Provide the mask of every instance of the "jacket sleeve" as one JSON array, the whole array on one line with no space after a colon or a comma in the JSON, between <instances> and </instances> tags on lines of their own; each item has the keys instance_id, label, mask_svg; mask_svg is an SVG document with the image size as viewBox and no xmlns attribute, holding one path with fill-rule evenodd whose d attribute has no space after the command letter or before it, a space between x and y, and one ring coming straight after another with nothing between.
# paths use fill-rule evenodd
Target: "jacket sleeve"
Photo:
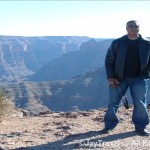
<instances>
[{"instance_id":1,"label":"jacket sleeve","mask_svg":"<svg viewBox=\"0 0 150 150\"><path fill-rule=\"evenodd\" d=\"M107 79L111 78L115 78L115 69L116 55L117 47L118 49L117 43L113 42L112 43L109 48L106 54L105 61L105 67L107 78Z\"/></svg>"},{"instance_id":2,"label":"jacket sleeve","mask_svg":"<svg viewBox=\"0 0 150 150\"><path fill-rule=\"evenodd\" d=\"M150 74L150 55L149 55L149 61L148 61L147 71L148 71L148 73ZM150 51L150 41L149 41L149 51ZM149 53L150 53L150 52Z\"/></svg>"},{"instance_id":3,"label":"jacket sleeve","mask_svg":"<svg viewBox=\"0 0 150 150\"><path fill-rule=\"evenodd\" d=\"M141 60L141 68L140 72L141 76L145 78L145 79L149 79L150 77L150 41L144 41L143 45L143 47L141 43L141 54L140 52Z\"/></svg>"}]
</instances>

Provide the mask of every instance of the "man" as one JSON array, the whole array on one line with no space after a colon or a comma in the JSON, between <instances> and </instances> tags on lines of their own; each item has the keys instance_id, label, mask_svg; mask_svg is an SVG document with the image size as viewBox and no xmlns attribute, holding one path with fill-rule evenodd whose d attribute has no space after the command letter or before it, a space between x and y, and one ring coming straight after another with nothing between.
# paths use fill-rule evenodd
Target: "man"
<instances>
[{"instance_id":1,"label":"man","mask_svg":"<svg viewBox=\"0 0 150 150\"><path fill-rule=\"evenodd\" d=\"M149 119L147 109L146 100L148 87L147 86L147 81L150 77L150 43L148 39L142 37L139 33L139 21L132 20L127 22L126 26L127 34L122 37L117 39L113 41L106 55L105 63L105 67L108 81L109 85L109 102L108 109L104 117L105 128L103 130L104 133L108 133L110 131L115 128L119 121L116 115L117 110L119 106L121 99L126 92L129 87L130 92L133 102L134 107L133 111L132 120L134 124L136 132L143 136L149 136L150 134L145 127L149 124Z\"/></svg>"}]
</instances>

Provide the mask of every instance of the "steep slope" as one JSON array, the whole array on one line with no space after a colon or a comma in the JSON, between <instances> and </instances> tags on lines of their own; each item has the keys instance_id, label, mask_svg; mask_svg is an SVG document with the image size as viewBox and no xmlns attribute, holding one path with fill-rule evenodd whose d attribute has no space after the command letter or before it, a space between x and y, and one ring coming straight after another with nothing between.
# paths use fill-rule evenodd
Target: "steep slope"
<instances>
[{"instance_id":1,"label":"steep slope","mask_svg":"<svg viewBox=\"0 0 150 150\"><path fill-rule=\"evenodd\" d=\"M91 39L91 40L82 43L80 47L79 51L70 52L59 57L48 63L42 67L41 68L37 73L32 75L29 80L38 82L40 81L59 80L64 80L73 78L73 77L89 71L103 66L106 53L109 46L112 41L112 39L106 40L96 41L95 39Z\"/></svg>"},{"instance_id":2,"label":"steep slope","mask_svg":"<svg viewBox=\"0 0 150 150\"><path fill-rule=\"evenodd\" d=\"M102 107L103 106L107 104L107 97L106 99L107 92L106 88L107 86L104 69L97 69L97 70L86 73L86 74L70 80L66 80L42 82L24 82L17 84L12 84L4 88L7 95L8 93L17 107L18 107L27 109L34 113L36 113L43 110L47 110L50 109L56 111L69 111L75 109L85 110Z\"/></svg>"}]
</instances>

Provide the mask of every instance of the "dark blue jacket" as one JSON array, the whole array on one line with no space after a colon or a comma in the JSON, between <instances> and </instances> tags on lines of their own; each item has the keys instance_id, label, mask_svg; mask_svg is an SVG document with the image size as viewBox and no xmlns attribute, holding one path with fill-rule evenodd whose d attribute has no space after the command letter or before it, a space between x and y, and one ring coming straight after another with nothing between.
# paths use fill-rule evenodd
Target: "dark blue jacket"
<instances>
[{"instance_id":1,"label":"dark blue jacket","mask_svg":"<svg viewBox=\"0 0 150 150\"><path fill-rule=\"evenodd\" d=\"M113 41L107 52L105 60L105 66L107 77L107 79L111 78L115 78L119 80L119 81L123 81L123 77L124 69L125 59L128 46L128 37L129 36L125 35L124 36ZM141 76L146 79L149 79L150 77L150 42L148 39L144 38L143 39L141 35L139 35L140 41L139 39L139 44L140 60L141 64L140 75Z\"/></svg>"}]
</instances>

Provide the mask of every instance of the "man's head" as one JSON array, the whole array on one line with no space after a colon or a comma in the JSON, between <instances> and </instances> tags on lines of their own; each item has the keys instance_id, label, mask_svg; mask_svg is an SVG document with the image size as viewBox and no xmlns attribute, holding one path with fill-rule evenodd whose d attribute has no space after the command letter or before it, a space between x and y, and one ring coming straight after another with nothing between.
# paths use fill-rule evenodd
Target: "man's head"
<instances>
[{"instance_id":1,"label":"man's head","mask_svg":"<svg viewBox=\"0 0 150 150\"><path fill-rule=\"evenodd\" d=\"M140 28L139 23L139 22L135 20L130 20L132 21L128 21L126 24L126 29L129 36L136 36L137 35L139 31L139 26Z\"/></svg>"}]
</instances>

